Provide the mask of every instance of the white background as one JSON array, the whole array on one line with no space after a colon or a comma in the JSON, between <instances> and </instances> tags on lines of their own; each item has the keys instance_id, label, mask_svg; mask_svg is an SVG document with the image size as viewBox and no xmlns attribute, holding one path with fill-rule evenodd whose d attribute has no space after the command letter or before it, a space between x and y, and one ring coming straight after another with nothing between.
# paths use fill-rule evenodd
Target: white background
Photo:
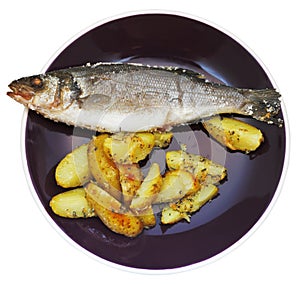
<instances>
[{"instance_id":1,"label":"white background","mask_svg":"<svg viewBox=\"0 0 300 285\"><path fill-rule=\"evenodd\" d=\"M215 284L299 284L299 216L298 206L300 199L299 178L296 171L296 165L299 158L299 150L296 145L299 116L299 40L299 9L296 1L207 1L143 1L40 1L1 1L0 8L1 14L0 18L1 40L0 65L1 69L0 84L1 163L0 238L0 284L91 284L112 283L133 284L161 282L170 282L174 284L190 283ZM139 11L147 9L164 9L182 12L203 18L229 31L247 45L260 59L268 69L284 98L291 134L288 138L291 143L291 153L286 177L280 195L269 214L251 236L239 246L217 260L200 268L170 275L147 275L134 273L110 267L99 262L83 253L68 242L50 225L33 199L24 174L20 150L21 123L24 109L5 95L8 90L7 85L14 79L27 75L39 73L49 60L64 43L86 28L105 18L132 11Z\"/></svg>"}]
</instances>

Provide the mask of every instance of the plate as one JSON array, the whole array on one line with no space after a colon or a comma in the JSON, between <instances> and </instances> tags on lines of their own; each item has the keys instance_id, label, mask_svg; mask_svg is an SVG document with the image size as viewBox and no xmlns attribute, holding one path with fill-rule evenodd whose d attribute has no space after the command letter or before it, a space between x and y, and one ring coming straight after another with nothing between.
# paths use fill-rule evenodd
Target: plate
<instances>
[{"instance_id":1,"label":"plate","mask_svg":"<svg viewBox=\"0 0 300 285\"><path fill-rule=\"evenodd\" d=\"M193 215L190 224L183 221L171 226L161 225L158 217L158 224L152 229L146 230L136 238L127 238L111 232L97 218L83 219L67 219L56 216L49 207L50 198L63 190L55 184L54 171L57 164L63 156L77 146L88 141L94 133L90 131L72 127L50 121L29 110L25 120L25 149L27 170L38 201L63 235L86 252L104 262L126 268L157 270L176 269L201 264L219 255L235 245L248 234L261 219L276 195L284 166L286 147L285 127L280 128L247 118L241 119L261 129L266 140L257 151L249 155L238 152L230 152L208 137L199 124L173 129L175 136L170 149L178 149L182 143L186 144L189 152L198 153L226 166L228 170L228 177L226 182L220 185L220 193L218 197L206 205ZM80 36L67 46L49 65L48 71L66 67L98 62L135 62L154 65L170 65L188 68L206 75L209 80L223 83L232 86L248 88L273 88L272 83L264 69L251 53L237 41L222 31L204 22L184 16L165 13L149 13L127 16L109 21L93 28ZM162 149L149 158L150 162L157 161L165 168L164 155ZM142 169L149 167L147 162Z\"/></svg>"}]
</instances>

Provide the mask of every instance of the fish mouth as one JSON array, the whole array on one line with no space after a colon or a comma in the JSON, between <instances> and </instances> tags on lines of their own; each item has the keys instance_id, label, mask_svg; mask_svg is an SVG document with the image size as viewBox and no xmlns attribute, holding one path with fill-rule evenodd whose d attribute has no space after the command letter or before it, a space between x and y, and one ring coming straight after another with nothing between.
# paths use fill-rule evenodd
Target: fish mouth
<instances>
[{"instance_id":1,"label":"fish mouth","mask_svg":"<svg viewBox=\"0 0 300 285\"><path fill-rule=\"evenodd\" d=\"M15 82L12 82L8 87L12 90L8 92L7 91L7 95L12 98L22 103L25 103L31 100L34 95L34 94L33 90L29 87L25 85L21 85Z\"/></svg>"}]
</instances>

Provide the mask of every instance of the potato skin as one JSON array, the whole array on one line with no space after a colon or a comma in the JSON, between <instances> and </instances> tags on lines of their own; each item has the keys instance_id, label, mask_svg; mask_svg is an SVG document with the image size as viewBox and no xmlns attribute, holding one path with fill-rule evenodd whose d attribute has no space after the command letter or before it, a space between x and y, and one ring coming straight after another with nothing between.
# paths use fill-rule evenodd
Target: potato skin
<instances>
[{"instance_id":1,"label":"potato skin","mask_svg":"<svg viewBox=\"0 0 300 285\"><path fill-rule=\"evenodd\" d=\"M119 171L114 162L109 158L104 150L103 146L105 139L110 136L107 134L102 134L98 136L94 136L88 145L88 162L92 176L93 176L99 185L109 192L112 196L121 201L122 195L120 181Z\"/></svg>"},{"instance_id":2,"label":"potato skin","mask_svg":"<svg viewBox=\"0 0 300 285\"><path fill-rule=\"evenodd\" d=\"M91 176L88 164L88 160L87 155L88 145L84 144L75 149L71 152L66 155L58 164L55 170L55 179L58 185L65 188L71 188L81 186L89 180Z\"/></svg>"},{"instance_id":3,"label":"potato skin","mask_svg":"<svg viewBox=\"0 0 300 285\"><path fill-rule=\"evenodd\" d=\"M135 237L139 235L143 230L144 226L142 222L139 218L135 216L130 213L126 214L127 213L117 213L110 210L102 206L96 202L88 196L86 197L94 209L97 215L106 226L111 230L116 233L129 237Z\"/></svg>"},{"instance_id":4,"label":"potato skin","mask_svg":"<svg viewBox=\"0 0 300 285\"><path fill-rule=\"evenodd\" d=\"M123 198L123 204L128 208L132 200L135 195L137 190L140 186L143 180L143 175L139 165L135 163L136 164L120 164L117 166L119 170L120 176L120 182L122 190Z\"/></svg>"},{"instance_id":5,"label":"potato skin","mask_svg":"<svg viewBox=\"0 0 300 285\"><path fill-rule=\"evenodd\" d=\"M262 132L257 128L239 120L231 118L215 116L212 118L203 122L203 126L212 137L221 144L232 150L236 150L248 153L257 149L263 141L264 139Z\"/></svg>"},{"instance_id":6,"label":"potato skin","mask_svg":"<svg viewBox=\"0 0 300 285\"><path fill-rule=\"evenodd\" d=\"M88 195L86 196L95 201L95 202L108 209L115 212L119 212L121 209L122 205L120 201L119 201L98 185L94 182L90 182L85 186L85 190L87 194Z\"/></svg>"}]
</instances>

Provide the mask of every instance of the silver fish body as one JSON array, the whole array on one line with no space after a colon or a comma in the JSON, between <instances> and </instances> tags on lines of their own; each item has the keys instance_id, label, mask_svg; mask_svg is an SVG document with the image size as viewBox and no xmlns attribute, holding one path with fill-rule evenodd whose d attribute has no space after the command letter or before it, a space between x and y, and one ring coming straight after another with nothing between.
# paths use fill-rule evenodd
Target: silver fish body
<instances>
[{"instance_id":1,"label":"silver fish body","mask_svg":"<svg viewBox=\"0 0 300 285\"><path fill-rule=\"evenodd\" d=\"M58 70L35 76L25 77L12 82L9 86L12 91L8 95L33 110L52 120L75 126L102 132L118 132L122 131L129 132L170 129L174 126L197 121L203 118L218 114L231 113L246 115L265 122L281 124L281 120L276 117L280 109L280 94L274 89L255 90L236 88L209 82L199 74L192 71L174 67L153 67L136 64L106 63L99 63L94 65L88 65Z\"/></svg>"}]
</instances>

